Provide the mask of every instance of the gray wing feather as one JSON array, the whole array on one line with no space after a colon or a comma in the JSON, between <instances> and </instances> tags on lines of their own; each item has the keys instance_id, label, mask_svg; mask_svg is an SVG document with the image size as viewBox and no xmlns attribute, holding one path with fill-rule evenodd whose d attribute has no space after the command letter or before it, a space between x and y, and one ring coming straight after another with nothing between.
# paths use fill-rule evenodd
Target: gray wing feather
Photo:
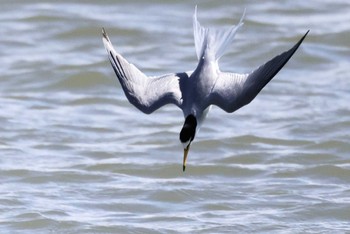
<instances>
[{"instance_id":1,"label":"gray wing feather","mask_svg":"<svg viewBox=\"0 0 350 234\"><path fill-rule=\"evenodd\" d=\"M209 103L213 104L218 106L227 112L233 112L245 105L249 104L258 94L265 86L281 69L285 65L295 52L303 41L309 31L307 31L305 35L290 49L275 57L251 73L247 74L221 73L218 78L218 80L209 98Z\"/></svg>"},{"instance_id":2,"label":"gray wing feather","mask_svg":"<svg viewBox=\"0 0 350 234\"><path fill-rule=\"evenodd\" d=\"M132 64L125 59L118 53L114 49L104 29L103 30L103 43L108 53L109 59L117 77L129 102L144 113L149 114L166 104L174 104L180 107L182 102L182 95L180 89L180 77L187 76L189 75L186 73L170 74L157 77L148 77Z\"/></svg>"}]
</instances>

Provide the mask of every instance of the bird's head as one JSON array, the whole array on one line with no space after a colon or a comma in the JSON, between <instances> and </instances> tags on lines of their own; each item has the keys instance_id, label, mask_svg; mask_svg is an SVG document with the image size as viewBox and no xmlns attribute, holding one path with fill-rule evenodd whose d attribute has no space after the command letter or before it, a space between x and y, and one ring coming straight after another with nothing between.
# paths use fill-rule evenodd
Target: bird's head
<instances>
[{"instance_id":1,"label":"bird's head","mask_svg":"<svg viewBox=\"0 0 350 234\"><path fill-rule=\"evenodd\" d=\"M185 171L186 165L187 156L190 148L190 145L193 140L195 136L197 124L197 120L195 116L191 114L186 117L184 124L180 133L180 140L183 145L184 149L183 167L183 171Z\"/></svg>"}]
</instances>

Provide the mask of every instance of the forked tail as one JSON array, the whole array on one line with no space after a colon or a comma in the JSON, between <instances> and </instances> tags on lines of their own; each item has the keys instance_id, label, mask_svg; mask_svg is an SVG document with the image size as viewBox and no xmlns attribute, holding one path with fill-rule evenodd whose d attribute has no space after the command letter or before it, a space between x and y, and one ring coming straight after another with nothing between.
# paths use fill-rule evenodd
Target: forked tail
<instances>
[{"instance_id":1,"label":"forked tail","mask_svg":"<svg viewBox=\"0 0 350 234\"><path fill-rule=\"evenodd\" d=\"M223 55L226 49L233 41L235 35L238 29L243 25L243 21L245 14L245 10L238 24L233 26L228 29L219 29L205 28L201 26L197 19L197 7L196 5L193 18L194 36L197 58L200 59L203 55L206 50L209 50L213 54L216 61Z\"/></svg>"}]
</instances>

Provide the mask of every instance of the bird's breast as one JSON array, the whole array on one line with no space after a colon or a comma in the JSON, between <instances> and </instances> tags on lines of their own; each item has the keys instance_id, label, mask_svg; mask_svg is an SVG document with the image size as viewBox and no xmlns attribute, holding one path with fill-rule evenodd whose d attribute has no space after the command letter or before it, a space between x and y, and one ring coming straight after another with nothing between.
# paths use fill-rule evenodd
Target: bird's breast
<instances>
[{"instance_id":1,"label":"bird's breast","mask_svg":"<svg viewBox=\"0 0 350 234\"><path fill-rule=\"evenodd\" d=\"M188 79L186 85L185 93L183 93L183 110L185 117L190 114L197 116L201 116L204 111L208 106L208 97L212 91L215 85L218 75L218 70L215 66L215 63L209 63L204 60L200 62L196 69L191 75Z\"/></svg>"}]
</instances>

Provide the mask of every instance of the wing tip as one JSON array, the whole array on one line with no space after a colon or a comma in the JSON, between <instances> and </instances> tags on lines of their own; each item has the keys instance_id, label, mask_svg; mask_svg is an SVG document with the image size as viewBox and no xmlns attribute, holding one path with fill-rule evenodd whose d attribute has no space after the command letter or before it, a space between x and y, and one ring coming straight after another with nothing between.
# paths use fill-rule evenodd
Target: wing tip
<instances>
[{"instance_id":1,"label":"wing tip","mask_svg":"<svg viewBox=\"0 0 350 234\"><path fill-rule=\"evenodd\" d=\"M297 44L300 45L304 40L309 33L311 31L308 29L307 31L301 38Z\"/></svg>"},{"instance_id":2,"label":"wing tip","mask_svg":"<svg viewBox=\"0 0 350 234\"><path fill-rule=\"evenodd\" d=\"M304 40L310 31L311 30L307 30L307 31L295 45L291 50L294 50L293 54L291 55L293 55L296 50L297 50Z\"/></svg>"},{"instance_id":3,"label":"wing tip","mask_svg":"<svg viewBox=\"0 0 350 234\"><path fill-rule=\"evenodd\" d=\"M109 54L114 51L113 45L112 44L104 27L102 27L102 40L105 48Z\"/></svg>"},{"instance_id":4,"label":"wing tip","mask_svg":"<svg viewBox=\"0 0 350 234\"><path fill-rule=\"evenodd\" d=\"M310 30L309 28L302 38L303 41L304 39L308 34L310 31Z\"/></svg>"},{"instance_id":5,"label":"wing tip","mask_svg":"<svg viewBox=\"0 0 350 234\"><path fill-rule=\"evenodd\" d=\"M110 41L108 35L106 32L104 27L102 27L102 34L103 38L107 40L109 43Z\"/></svg>"}]
</instances>

